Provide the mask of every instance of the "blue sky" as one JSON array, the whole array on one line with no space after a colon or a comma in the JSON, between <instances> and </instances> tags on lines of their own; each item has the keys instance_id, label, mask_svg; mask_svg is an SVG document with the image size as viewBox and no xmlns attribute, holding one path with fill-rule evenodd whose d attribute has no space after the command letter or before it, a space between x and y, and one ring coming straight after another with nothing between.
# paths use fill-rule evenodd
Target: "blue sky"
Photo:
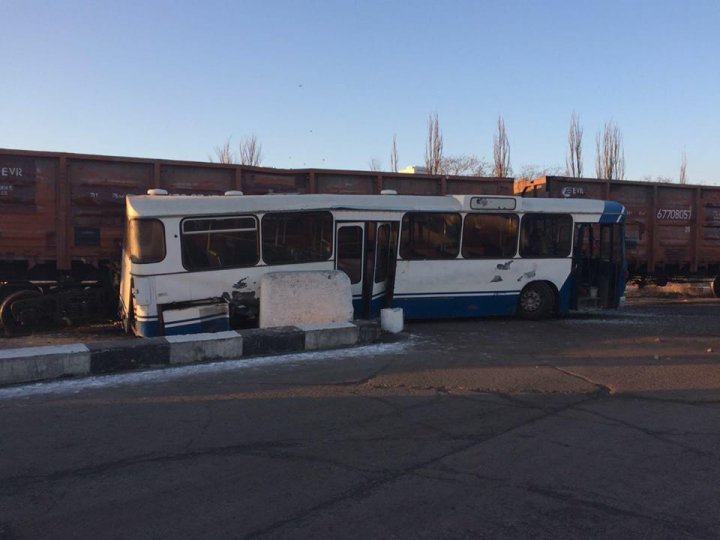
<instances>
[{"instance_id":1,"label":"blue sky","mask_svg":"<svg viewBox=\"0 0 720 540\"><path fill-rule=\"evenodd\" d=\"M585 175L594 176L595 136L606 121L613 120L623 132L627 178L666 176L677 180L682 150L687 152L689 182L720 184L720 1L648 1L364 1L86 1L0 0L0 108L0 147L206 161L215 146L254 133L263 145L264 165L280 167L317 167L367 169L373 157L388 166L393 133L397 136L400 166L422 163L428 114L437 112L447 154L475 154L490 161L498 114L505 118L515 172L526 166L564 167L570 114L576 110L584 129Z\"/></svg>"}]
</instances>

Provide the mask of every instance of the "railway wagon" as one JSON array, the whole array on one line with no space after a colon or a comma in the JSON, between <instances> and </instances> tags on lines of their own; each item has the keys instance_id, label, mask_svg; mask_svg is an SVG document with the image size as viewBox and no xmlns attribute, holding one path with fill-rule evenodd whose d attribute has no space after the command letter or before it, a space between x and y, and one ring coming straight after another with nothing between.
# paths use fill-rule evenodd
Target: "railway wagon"
<instances>
[{"instance_id":1,"label":"railway wagon","mask_svg":"<svg viewBox=\"0 0 720 540\"><path fill-rule=\"evenodd\" d=\"M714 294L720 297L720 186L698 185L685 185L642 181L604 180L555 176L546 176L527 180L517 180L514 187L516 195L576 198L599 198L617 201L626 206L628 214L625 226L626 254L630 279L641 284L651 282L663 285L670 281L684 281L698 279L712 279Z\"/></svg>"},{"instance_id":2,"label":"railway wagon","mask_svg":"<svg viewBox=\"0 0 720 540\"><path fill-rule=\"evenodd\" d=\"M221 195L229 191L241 191L249 196L276 193L378 194L386 188L401 194L440 195L459 193L513 195L513 179L507 178L426 175L360 171L316 169L285 169L199 162L0 149L0 319L7 333L23 317L75 322L96 316L99 309L114 305L117 283L113 283L120 260L123 240L125 195L145 194L148 189L161 188L173 194Z\"/></svg>"}]
</instances>

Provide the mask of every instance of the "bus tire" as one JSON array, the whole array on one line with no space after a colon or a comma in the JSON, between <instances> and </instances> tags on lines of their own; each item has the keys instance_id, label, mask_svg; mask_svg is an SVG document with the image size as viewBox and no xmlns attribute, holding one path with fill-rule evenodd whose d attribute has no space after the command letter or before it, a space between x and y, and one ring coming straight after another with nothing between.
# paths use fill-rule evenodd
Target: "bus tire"
<instances>
[{"instance_id":1,"label":"bus tire","mask_svg":"<svg viewBox=\"0 0 720 540\"><path fill-rule=\"evenodd\" d=\"M555 303L555 295L552 289L547 283L541 282L534 282L529 284L521 291L517 311L519 317L524 319L535 320L546 318L553 312Z\"/></svg>"}]
</instances>

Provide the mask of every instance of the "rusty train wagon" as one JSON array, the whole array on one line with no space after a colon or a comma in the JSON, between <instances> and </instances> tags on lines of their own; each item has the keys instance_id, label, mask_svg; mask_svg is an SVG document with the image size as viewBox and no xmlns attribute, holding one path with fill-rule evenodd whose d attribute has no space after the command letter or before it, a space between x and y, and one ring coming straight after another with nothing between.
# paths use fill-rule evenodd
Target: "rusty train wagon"
<instances>
[{"instance_id":1,"label":"rusty train wagon","mask_svg":"<svg viewBox=\"0 0 720 540\"><path fill-rule=\"evenodd\" d=\"M529 180L518 180L515 184L515 194L526 196L572 197L605 199L619 202L627 208L628 214L626 222L626 254L630 279L642 284L652 282L663 285L670 281L685 281L699 279L713 279L712 289L716 296L720 296L720 186L673 184L641 181L607 180L553 176L547 176Z\"/></svg>"},{"instance_id":2,"label":"rusty train wagon","mask_svg":"<svg viewBox=\"0 0 720 540\"><path fill-rule=\"evenodd\" d=\"M45 323L78 322L96 317L104 310L115 316L116 278L123 240L125 195L143 194L150 188L162 188L173 194L197 194L216 195L235 190L250 194L297 193L377 194L388 188L402 194L440 195L449 194L480 194L513 195L513 180L509 178L425 175L345 170L303 169L294 170L211 163L0 149L0 319L7 335Z\"/></svg>"}]
</instances>

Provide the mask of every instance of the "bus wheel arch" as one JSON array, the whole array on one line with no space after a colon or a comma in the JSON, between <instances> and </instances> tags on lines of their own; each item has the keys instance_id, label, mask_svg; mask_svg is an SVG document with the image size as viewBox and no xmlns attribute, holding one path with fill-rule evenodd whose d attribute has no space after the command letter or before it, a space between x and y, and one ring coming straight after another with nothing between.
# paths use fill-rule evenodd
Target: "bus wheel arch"
<instances>
[{"instance_id":1,"label":"bus wheel arch","mask_svg":"<svg viewBox=\"0 0 720 540\"><path fill-rule=\"evenodd\" d=\"M549 283L544 281L536 281L527 284L520 293L518 301L517 313L520 318L531 320L538 320L549 317L556 310L557 304L557 292L553 286Z\"/></svg>"}]
</instances>

